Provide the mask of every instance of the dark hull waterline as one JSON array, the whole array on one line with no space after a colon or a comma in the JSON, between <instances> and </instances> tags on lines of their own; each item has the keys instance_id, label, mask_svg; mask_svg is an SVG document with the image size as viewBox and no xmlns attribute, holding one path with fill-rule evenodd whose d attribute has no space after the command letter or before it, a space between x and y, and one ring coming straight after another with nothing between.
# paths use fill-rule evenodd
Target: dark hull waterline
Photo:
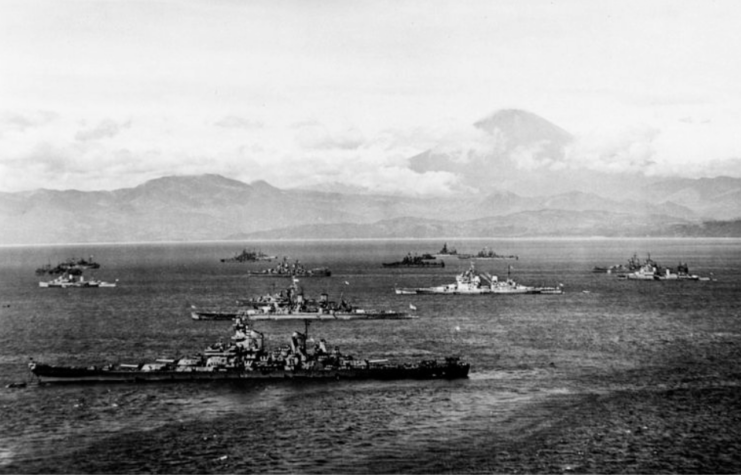
<instances>
[{"instance_id":1,"label":"dark hull waterline","mask_svg":"<svg viewBox=\"0 0 741 475\"><path fill-rule=\"evenodd\" d=\"M337 320L401 320L418 318L416 316L405 312L396 312L392 311L380 312L352 312L346 313L342 312L330 313L302 313L280 314L264 314L260 313L252 314L248 312L231 312L227 311L223 312L193 311L190 316L195 320L210 321L228 321L233 320L238 317L243 317L253 320L297 320L295 319L328 321Z\"/></svg>"},{"instance_id":2,"label":"dark hull waterline","mask_svg":"<svg viewBox=\"0 0 741 475\"><path fill-rule=\"evenodd\" d=\"M290 380L368 380L433 379L454 379L467 377L470 367L468 363L453 363L426 365L380 365L376 367L354 368L341 368L314 370L297 369L237 370L222 369L210 371L203 370L179 371L104 370L100 368L66 367L34 363L30 368L41 384L87 383L139 383L205 381Z\"/></svg>"}]
</instances>

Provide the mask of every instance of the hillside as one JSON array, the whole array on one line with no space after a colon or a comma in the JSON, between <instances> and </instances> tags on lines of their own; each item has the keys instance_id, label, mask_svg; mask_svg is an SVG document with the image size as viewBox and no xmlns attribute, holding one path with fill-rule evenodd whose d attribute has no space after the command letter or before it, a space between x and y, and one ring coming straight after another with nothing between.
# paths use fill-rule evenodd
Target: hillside
<instances>
[{"instance_id":1,"label":"hillside","mask_svg":"<svg viewBox=\"0 0 741 475\"><path fill-rule=\"evenodd\" d=\"M669 201L610 200L590 193L573 192L541 197L525 197L502 191L479 194L466 193L453 197L409 197L279 189L263 181L248 184L216 175L162 177L132 188L95 192L40 190L29 192L0 194L1 244L97 242L188 241L265 236L284 238L286 232L294 238L466 236L575 236L594 235L609 236L654 235L658 233L702 234L704 228L691 228L704 220L741 217L741 206L736 205L741 194L741 180L721 178L715 193L712 182L705 180L663 183L664 191L655 196L693 196L682 205ZM709 210L719 210L719 216L703 214Z\"/></svg>"}]
</instances>

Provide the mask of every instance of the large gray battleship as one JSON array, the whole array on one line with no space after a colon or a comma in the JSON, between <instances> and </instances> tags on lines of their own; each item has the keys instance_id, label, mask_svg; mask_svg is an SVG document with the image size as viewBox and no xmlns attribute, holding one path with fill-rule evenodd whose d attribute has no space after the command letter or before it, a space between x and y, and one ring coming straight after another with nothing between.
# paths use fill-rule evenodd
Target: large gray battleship
<instances>
[{"instance_id":1,"label":"large gray battleship","mask_svg":"<svg viewBox=\"0 0 741 475\"><path fill-rule=\"evenodd\" d=\"M260 277L330 277L332 274L330 269L326 267L308 268L297 260L293 263L289 262L287 258L284 257L283 261L279 263L275 266L270 268L254 271L248 271L246 275Z\"/></svg>"},{"instance_id":2,"label":"large gray battleship","mask_svg":"<svg viewBox=\"0 0 741 475\"><path fill-rule=\"evenodd\" d=\"M264 335L252 328L241 319L237 319L229 343L217 342L194 356L160 358L150 363L124 364L107 364L78 367L53 365L31 361L28 366L40 383L93 383L205 381L224 380L237 381L267 380L284 381L288 380L421 379L450 379L467 377L471 365L454 356L437 359L392 362L387 359L367 359L345 354L336 345L331 351L323 338L316 342L313 348L308 348L308 321L304 332L293 332L289 344L273 349L266 349L264 341Z\"/></svg>"},{"instance_id":3,"label":"large gray battleship","mask_svg":"<svg viewBox=\"0 0 741 475\"><path fill-rule=\"evenodd\" d=\"M562 294L563 290L561 285L548 287L542 286L528 286L517 283L508 275L507 280L499 280L497 276L493 276L488 273L476 273L473 262L469 269L456 276L456 282L439 286L416 288L398 288L394 290L398 294L446 294L459 295L506 294Z\"/></svg>"},{"instance_id":4,"label":"large gray battleship","mask_svg":"<svg viewBox=\"0 0 741 475\"><path fill-rule=\"evenodd\" d=\"M290 286L280 292L263 295L239 301L239 307L227 309L200 309L191 305L191 317L195 320L232 320L238 317L254 320L292 320L298 318L308 320L395 320L416 318L415 314L393 310L376 310L360 308L351 304L341 297L339 302L330 300L328 293L322 293L318 299L307 298L299 285L297 279L293 278Z\"/></svg>"}]
</instances>

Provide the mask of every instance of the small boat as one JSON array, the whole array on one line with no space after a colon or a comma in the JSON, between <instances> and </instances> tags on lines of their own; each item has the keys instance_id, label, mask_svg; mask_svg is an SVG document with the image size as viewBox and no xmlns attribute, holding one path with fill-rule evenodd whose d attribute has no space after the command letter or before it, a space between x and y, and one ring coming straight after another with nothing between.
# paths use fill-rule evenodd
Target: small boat
<instances>
[{"instance_id":1,"label":"small boat","mask_svg":"<svg viewBox=\"0 0 741 475\"><path fill-rule=\"evenodd\" d=\"M266 254L261 251L257 250L248 250L245 248L240 252L229 258L226 258L219 260L223 263L242 263L246 262L269 261L276 259L276 256L271 256Z\"/></svg>"},{"instance_id":2,"label":"small boat","mask_svg":"<svg viewBox=\"0 0 741 475\"><path fill-rule=\"evenodd\" d=\"M98 287L105 288L113 288L117 286L118 280L117 278L115 282L95 281L98 285Z\"/></svg>"},{"instance_id":3,"label":"small boat","mask_svg":"<svg viewBox=\"0 0 741 475\"><path fill-rule=\"evenodd\" d=\"M235 321L234 332L228 343L221 342L215 343L196 355L180 357L165 357L152 362L128 364L123 363L76 367L47 364L31 360L28 367L41 384L58 383L128 383L225 380L246 382L251 380L292 381L376 379L381 380L416 379L446 379L467 378L471 365L456 356L412 361L362 358L342 353L336 345L332 351L323 338L315 342L313 349L307 347L309 322L304 319L306 327L304 332L294 331L288 344L271 350L265 347L263 334L257 331L241 320Z\"/></svg>"},{"instance_id":4,"label":"small boat","mask_svg":"<svg viewBox=\"0 0 741 475\"><path fill-rule=\"evenodd\" d=\"M293 263L289 263L286 257L284 260L276 266L274 267L257 271L251 271L247 272L247 276L266 277L330 277L332 274L330 269L326 267L312 268L313 269L307 268L297 260Z\"/></svg>"},{"instance_id":5,"label":"small boat","mask_svg":"<svg viewBox=\"0 0 741 475\"><path fill-rule=\"evenodd\" d=\"M444 261L437 261L431 254L419 255L409 253L409 254L400 261L389 263L382 263L383 268L396 268L400 267L415 268L426 268L445 267Z\"/></svg>"},{"instance_id":6,"label":"small boat","mask_svg":"<svg viewBox=\"0 0 741 475\"><path fill-rule=\"evenodd\" d=\"M476 273L473 262L470 268L457 276L454 283L440 286L421 288L403 288L395 289L395 293L400 295L421 294L443 294L466 295L497 294L562 294L563 290L561 285L554 287L547 287L527 286L517 283L509 277L504 281L500 281L497 276L493 276L488 273Z\"/></svg>"}]
</instances>

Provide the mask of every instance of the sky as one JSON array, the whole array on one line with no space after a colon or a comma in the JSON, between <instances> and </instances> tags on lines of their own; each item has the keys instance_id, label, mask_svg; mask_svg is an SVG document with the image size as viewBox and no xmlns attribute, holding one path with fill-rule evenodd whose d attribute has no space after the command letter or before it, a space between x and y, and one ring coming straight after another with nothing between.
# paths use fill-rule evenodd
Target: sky
<instances>
[{"instance_id":1,"label":"sky","mask_svg":"<svg viewBox=\"0 0 741 475\"><path fill-rule=\"evenodd\" d=\"M409 158L428 149L454 147L464 151L482 146L482 138L472 123L501 109L524 109L569 131L576 138L568 156L572 166L633 170L661 176L741 176L741 1L604 1L276 0L173 0L109 1L69 0L0 0L0 192L52 189L107 190L131 187L160 176L216 173L246 182L265 180L281 189L335 183L361 186L375 191L429 193L449 189L454 179L444 172L416 173L409 169Z\"/></svg>"}]
</instances>

